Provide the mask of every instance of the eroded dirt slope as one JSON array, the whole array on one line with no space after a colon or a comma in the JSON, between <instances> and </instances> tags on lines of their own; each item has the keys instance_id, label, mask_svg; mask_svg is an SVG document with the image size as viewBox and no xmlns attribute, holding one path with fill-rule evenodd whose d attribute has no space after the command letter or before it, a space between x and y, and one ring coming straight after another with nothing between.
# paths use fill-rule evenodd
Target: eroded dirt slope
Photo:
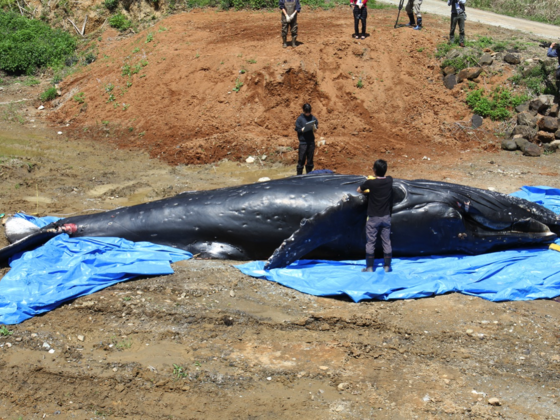
<instances>
[{"instance_id":1,"label":"eroded dirt slope","mask_svg":"<svg viewBox=\"0 0 560 420\"><path fill-rule=\"evenodd\" d=\"M310 102L320 122L319 136L327 141L317 155L318 166L344 170L356 165L362 170L369 167L370 153L389 152L423 156L427 150L468 147L457 138L452 138L441 129L442 123L471 118L467 106L456 99L464 94L459 90L449 91L442 85L438 63L433 54L447 28L446 22L434 16L429 23L434 27L421 32L404 29L392 30L395 15L392 10L374 11L369 21L370 36L364 41L351 39L352 19L346 7L329 11L304 12L300 17L300 45L296 48L281 49L278 12L220 12L209 10L172 16L138 34L121 40L113 30L105 32L97 61L63 83L64 103L52 116L54 120L80 132L85 128L127 147L142 148L170 163L209 163L225 158L240 159L252 155L267 155L269 159L292 162L295 155L288 150L297 146L293 125L303 103ZM84 104L72 99L79 91L84 93Z\"/></svg>"}]
</instances>

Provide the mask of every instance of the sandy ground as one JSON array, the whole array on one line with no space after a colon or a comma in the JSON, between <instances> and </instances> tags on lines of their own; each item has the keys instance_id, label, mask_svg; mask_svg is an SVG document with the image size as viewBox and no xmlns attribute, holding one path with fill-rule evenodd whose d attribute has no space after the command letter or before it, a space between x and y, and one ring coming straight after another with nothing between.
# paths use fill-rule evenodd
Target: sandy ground
<instances>
[{"instance_id":1,"label":"sandy ground","mask_svg":"<svg viewBox=\"0 0 560 420\"><path fill-rule=\"evenodd\" d=\"M137 279L70 302L42 316L8 328L13 334L0 337L0 417L8 419L68 418L241 419L427 419L454 418L560 419L560 305L555 301L493 303L458 294L409 301L353 303L343 299L317 298L241 274L231 261L193 260L174 264L175 275ZM51 127L34 107L25 103L15 111L23 124L3 121L0 130L0 213L24 212L62 215L114 208L169 196L181 191L213 188L256 181L260 177L278 178L292 174L295 168L269 159L250 164L223 160L203 165L168 166L165 161L150 158L150 151L133 147L116 148L111 136L68 136L62 124ZM408 149L381 154L389 159L393 177L443 180L511 192L524 185L558 185L559 154L530 158L496 149L488 139L463 143L448 136L449 143L433 143L427 134L409 156ZM0 101L34 97L44 88L11 85ZM344 167L348 172L367 173L351 158ZM498 398L499 405L489 405L489 398ZM403 135L401 142L416 137ZM454 101L453 109L464 106Z\"/></svg>"}]
</instances>

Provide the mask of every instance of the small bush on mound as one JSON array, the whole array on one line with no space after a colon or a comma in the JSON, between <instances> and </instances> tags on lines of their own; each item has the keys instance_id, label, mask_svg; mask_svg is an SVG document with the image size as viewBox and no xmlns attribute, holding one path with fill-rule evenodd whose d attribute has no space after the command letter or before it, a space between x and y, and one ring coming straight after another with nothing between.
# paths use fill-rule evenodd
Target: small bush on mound
<instances>
[{"instance_id":1,"label":"small bush on mound","mask_svg":"<svg viewBox=\"0 0 560 420\"><path fill-rule=\"evenodd\" d=\"M13 74L31 74L39 67L54 66L64 63L65 59L76 50L76 41L70 34L58 29L53 29L41 21L29 19L13 12L0 12L0 69Z\"/></svg>"},{"instance_id":2,"label":"small bush on mound","mask_svg":"<svg viewBox=\"0 0 560 420\"><path fill-rule=\"evenodd\" d=\"M474 90L467 94L466 102L475 114L481 115L483 117L489 117L493 120L504 120L511 117L511 109L529 100L528 95L523 95L513 94L509 89L498 86L486 94L484 89Z\"/></svg>"},{"instance_id":3,"label":"small bush on mound","mask_svg":"<svg viewBox=\"0 0 560 420\"><path fill-rule=\"evenodd\" d=\"M553 82L556 63L549 69L545 63L540 63L540 65L536 65L532 67L528 67L524 64L519 65L517 69L517 73L509 79L509 80L518 85L526 87L530 93L536 96L543 94L556 94L556 88Z\"/></svg>"},{"instance_id":4,"label":"small bush on mound","mask_svg":"<svg viewBox=\"0 0 560 420\"><path fill-rule=\"evenodd\" d=\"M120 31L123 31L131 27L131 22L128 20L126 18L123 14L119 13L110 18L109 21L110 26Z\"/></svg>"},{"instance_id":5,"label":"small bush on mound","mask_svg":"<svg viewBox=\"0 0 560 420\"><path fill-rule=\"evenodd\" d=\"M56 98L57 96L57 90L55 87L51 87L47 89L40 95L40 99L44 102L52 100Z\"/></svg>"},{"instance_id":6,"label":"small bush on mound","mask_svg":"<svg viewBox=\"0 0 560 420\"><path fill-rule=\"evenodd\" d=\"M105 0L104 2L104 6L109 10L115 10L118 5L118 0Z\"/></svg>"}]
</instances>

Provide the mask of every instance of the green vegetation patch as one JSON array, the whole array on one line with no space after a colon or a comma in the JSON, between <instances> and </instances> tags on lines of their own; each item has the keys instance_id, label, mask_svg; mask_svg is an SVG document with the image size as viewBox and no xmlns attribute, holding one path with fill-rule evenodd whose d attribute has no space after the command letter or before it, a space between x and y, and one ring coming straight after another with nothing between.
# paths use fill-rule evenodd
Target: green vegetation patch
<instances>
[{"instance_id":1,"label":"green vegetation patch","mask_svg":"<svg viewBox=\"0 0 560 420\"><path fill-rule=\"evenodd\" d=\"M536 96L543 94L556 94L556 88L553 82L555 78L554 72L557 64L554 62L549 63L541 62L539 63L524 63L517 66L516 74L509 79L513 83L519 86L526 87L529 93Z\"/></svg>"},{"instance_id":2,"label":"green vegetation patch","mask_svg":"<svg viewBox=\"0 0 560 420\"><path fill-rule=\"evenodd\" d=\"M69 34L61 30L52 28L39 20L32 20L13 12L6 12L0 11L0 69L13 74L32 74L37 68L60 65L76 50L76 40Z\"/></svg>"},{"instance_id":3,"label":"green vegetation patch","mask_svg":"<svg viewBox=\"0 0 560 420\"><path fill-rule=\"evenodd\" d=\"M132 24L130 20L126 19L126 18L123 14L119 13L109 18L109 25L114 28L120 31L123 31L131 27Z\"/></svg>"},{"instance_id":4,"label":"green vegetation patch","mask_svg":"<svg viewBox=\"0 0 560 420\"><path fill-rule=\"evenodd\" d=\"M489 117L493 120L504 120L512 117L510 110L519 105L529 100L529 96L522 94L515 94L507 88L498 86L491 91L487 92L483 89L473 90L467 94L466 102L475 114L481 115L483 117Z\"/></svg>"}]
</instances>

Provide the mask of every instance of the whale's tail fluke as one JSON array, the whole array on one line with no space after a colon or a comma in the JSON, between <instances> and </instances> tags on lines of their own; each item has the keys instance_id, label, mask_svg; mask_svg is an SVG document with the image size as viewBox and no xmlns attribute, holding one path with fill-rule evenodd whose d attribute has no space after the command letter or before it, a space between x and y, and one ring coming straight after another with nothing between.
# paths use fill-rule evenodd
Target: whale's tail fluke
<instances>
[{"instance_id":1,"label":"whale's tail fluke","mask_svg":"<svg viewBox=\"0 0 560 420\"><path fill-rule=\"evenodd\" d=\"M45 243L50 239L62 233L66 233L71 234L77 232L77 226L71 223L60 225L56 223L52 223L42 228L36 226L30 222L20 218L12 217L6 221L5 226L6 235L11 244L1 249L0 250L0 263L7 263L9 259L17 254L37 247Z\"/></svg>"}]
</instances>

